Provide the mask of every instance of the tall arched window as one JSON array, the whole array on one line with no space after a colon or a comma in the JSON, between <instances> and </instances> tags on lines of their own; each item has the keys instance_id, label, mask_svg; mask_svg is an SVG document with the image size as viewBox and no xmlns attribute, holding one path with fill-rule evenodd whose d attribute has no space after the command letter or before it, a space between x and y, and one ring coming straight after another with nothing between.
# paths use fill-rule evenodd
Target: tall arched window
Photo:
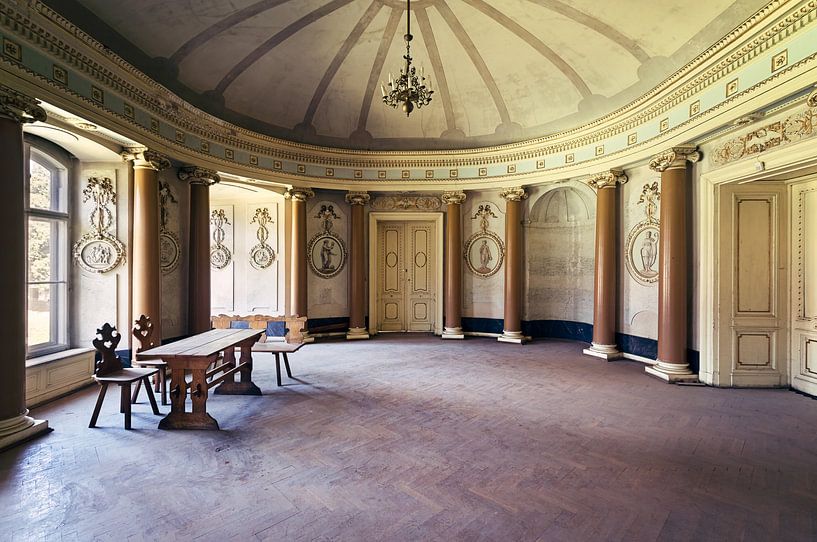
<instances>
[{"instance_id":1,"label":"tall arched window","mask_svg":"<svg viewBox=\"0 0 817 542\"><path fill-rule=\"evenodd\" d=\"M69 223L68 204L68 170L60 161L38 148L26 144L28 161L26 200L27 220L27 347L29 357L45 354L68 348L68 309L67 305L69 266L68 227Z\"/></svg>"}]
</instances>

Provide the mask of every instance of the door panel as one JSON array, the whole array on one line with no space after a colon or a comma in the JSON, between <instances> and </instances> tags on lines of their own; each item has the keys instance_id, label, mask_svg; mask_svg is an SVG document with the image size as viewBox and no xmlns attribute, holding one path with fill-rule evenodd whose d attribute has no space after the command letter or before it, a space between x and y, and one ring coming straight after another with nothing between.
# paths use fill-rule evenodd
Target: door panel
<instances>
[{"instance_id":1,"label":"door panel","mask_svg":"<svg viewBox=\"0 0 817 542\"><path fill-rule=\"evenodd\" d=\"M794 388L817 396L817 181L792 185L792 221L791 228L793 240L792 247L792 307L791 328L792 332L791 349L791 383Z\"/></svg>"},{"instance_id":2,"label":"door panel","mask_svg":"<svg viewBox=\"0 0 817 542\"><path fill-rule=\"evenodd\" d=\"M786 188L782 183L760 183L749 185L730 185L720 188L719 219L719 251L720 259L718 275L719 316L718 335L718 366L722 384L734 386L779 386L787 383L786 301L787 275L785 271L787 248L785 220L787 199Z\"/></svg>"},{"instance_id":3,"label":"door panel","mask_svg":"<svg viewBox=\"0 0 817 542\"><path fill-rule=\"evenodd\" d=\"M377 265L379 278L378 287L378 331L433 331L435 323L436 293L436 258L434 241L437 229L433 222L408 221L404 222L384 222L378 223L378 244Z\"/></svg>"},{"instance_id":4,"label":"door panel","mask_svg":"<svg viewBox=\"0 0 817 542\"><path fill-rule=\"evenodd\" d=\"M379 247L378 253L379 291L378 299L379 307L378 313L380 320L378 328L383 331L403 331L407 328L405 323L404 244L404 228L401 224L384 222L378 225Z\"/></svg>"},{"instance_id":5,"label":"door panel","mask_svg":"<svg viewBox=\"0 0 817 542\"><path fill-rule=\"evenodd\" d=\"M411 308L408 326L409 331L433 331L434 325L435 301L434 297L436 288L433 264L436 260L433 242L435 231L435 223L415 222L406 224L410 237L409 255L410 254L409 304Z\"/></svg>"}]
</instances>

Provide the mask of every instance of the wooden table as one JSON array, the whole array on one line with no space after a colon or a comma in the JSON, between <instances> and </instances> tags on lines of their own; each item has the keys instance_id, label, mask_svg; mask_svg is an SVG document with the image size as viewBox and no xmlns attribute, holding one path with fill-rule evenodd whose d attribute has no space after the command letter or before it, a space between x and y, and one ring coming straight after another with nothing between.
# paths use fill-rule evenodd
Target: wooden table
<instances>
[{"instance_id":1,"label":"wooden table","mask_svg":"<svg viewBox=\"0 0 817 542\"><path fill-rule=\"evenodd\" d=\"M283 342L259 342L253 346L252 351L259 353L274 353L276 362L277 386L282 386L281 377L280 360L279 356L283 355L287 376L292 379L291 372L287 356L288 353L294 353L302 347L305 343L300 343L296 344Z\"/></svg>"},{"instance_id":2,"label":"wooden table","mask_svg":"<svg viewBox=\"0 0 817 542\"><path fill-rule=\"evenodd\" d=\"M219 384L213 393L232 395L261 395L261 391L252 381L252 361L251 350L262 334L264 330L246 329L215 329L178 341L136 353L136 360L161 358L166 361L172 373L170 394L171 412L159 422L159 429L219 429L218 422L206 412L208 390ZM185 411L188 386L191 391L192 412ZM215 362L223 351L223 362L217 367L207 372L208 367ZM240 348L241 353L239 362L236 366L235 347ZM185 377L189 370L193 380L188 384ZM208 383L207 378L221 372L218 377ZM235 373L240 371L240 382L235 381Z\"/></svg>"}]
</instances>

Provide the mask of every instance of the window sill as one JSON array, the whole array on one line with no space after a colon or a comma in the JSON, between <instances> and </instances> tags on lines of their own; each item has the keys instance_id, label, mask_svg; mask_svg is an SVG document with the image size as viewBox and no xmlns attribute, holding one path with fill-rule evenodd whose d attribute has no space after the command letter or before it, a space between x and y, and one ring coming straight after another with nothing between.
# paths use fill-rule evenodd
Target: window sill
<instances>
[{"instance_id":1,"label":"window sill","mask_svg":"<svg viewBox=\"0 0 817 542\"><path fill-rule=\"evenodd\" d=\"M95 350L87 348L76 348L29 359L26 368L26 405L30 408L44 403L72 392L93 382L93 377L95 361Z\"/></svg>"},{"instance_id":2,"label":"window sill","mask_svg":"<svg viewBox=\"0 0 817 542\"><path fill-rule=\"evenodd\" d=\"M72 348L74 349L63 350L53 353L32 357L26 360L26 367L34 367L73 357L95 351L91 348Z\"/></svg>"}]
</instances>

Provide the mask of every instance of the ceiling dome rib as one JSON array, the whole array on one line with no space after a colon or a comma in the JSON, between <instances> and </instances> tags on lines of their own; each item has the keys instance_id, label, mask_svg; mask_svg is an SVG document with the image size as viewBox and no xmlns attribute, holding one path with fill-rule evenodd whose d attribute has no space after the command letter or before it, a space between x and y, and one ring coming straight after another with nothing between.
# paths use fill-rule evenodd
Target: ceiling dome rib
<instances>
[{"instance_id":1,"label":"ceiling dome rib","mask_svg":"<svg viewBox=\"0 0 817 542\"><path fill-rule=\"evenodd\" d=\"M462 0L486 15L513 33L519 38L532 47L555 66L573 85L584 98L592 94L588 86L581 76L560 56L543 42L519 24L510 18L482 0Z\"/></svg>"},{"instance_id":2,"label":"ceiling dome rib","mask_svg":"<svg viewBox=\"0 0 817 542\"><path fill-rule=\"evenodd\" d=\"M378 0L373 0L341 46L320 81L309 104L302 123L305 127L311 125L315 114L322 99L332 80L349 54L352 49L358 42L363 33L383 6Z\"/></svg>"},{"instance_id":3,"label":"ceiling dome rib","mask_svg":"<svg viewBox=\"0 0 817 542\"><path fill-rule=\"evenodd\" d=\"M267 11L293 0L263 0L240 10L205 29L186 42L171 55L170 61L177 66L192 52L219 34L265 11Z\"/></svg>"},{"instance_id":4,"label":"ceiling dome rib","mask_svg":"<svg viewBox=\"0 0 817 542\"><path fill-rule=\"evenodd\" d=\"M556 0L527 0L533 3L555 12L593 30L614 42L624 49L640 62L645 62L651 58L638 43L615 28L605 23L599 19L561 2Z\"/></svg>"},{"instance_id":5,"label":"ceiling dome rib","mask_svg":"<svg viewBox=\"0 0 817 542\"><path fill-rule=\"evenodd\" d=\"M234 81L238 76L278 45L299 31L327 15L354 1L355 0L333 0L333 1L307 14L277 33L247 55L226 74L218 84L213 92L218 95L223 95L225 91Z\"/></svg>"},{"instance_id":6,"label":"ceiling dome rib","mask_svg":"<svg viewBox=\"0 0 817 542\"><path fill-rule=\"evenodd\" d=\"M416 10L416 19L427 50L429 55L429 58L434 74L435 81L443 106L447 129L449 131L453 131L457 129L451 96L447 80L445 71L442 66L442 62L440 53L426 9Z\"/></svg>"},{"instance_id":7,"label":"ceiling dome rib","mask_svg":"<svg viewBox=\"0 0 817 542\"><path fill-rule=\"evenodd\" d=\"M357 131L364 132L367 123L368 117L378 80L382 71L389 48L395 37L401 17L401 12L396 9L392 9L375 56L364 95L359 116Z\"/></svg>"},{"instance_id":8,"label":"ceiling dome rib","mask_svg":"<svg viewBox=\"0 0 817 542\"><path fill-rule=\"evenodd\" d=\"M499 113L502 124L509 125L511 123L508 109L503 97L499 91L497 84L480 53L478 51L459 20L444 1L435 6L438 11L451 29L454 35L465 50L490 93L496 107Z\"/></svg>"}]
</instances>

